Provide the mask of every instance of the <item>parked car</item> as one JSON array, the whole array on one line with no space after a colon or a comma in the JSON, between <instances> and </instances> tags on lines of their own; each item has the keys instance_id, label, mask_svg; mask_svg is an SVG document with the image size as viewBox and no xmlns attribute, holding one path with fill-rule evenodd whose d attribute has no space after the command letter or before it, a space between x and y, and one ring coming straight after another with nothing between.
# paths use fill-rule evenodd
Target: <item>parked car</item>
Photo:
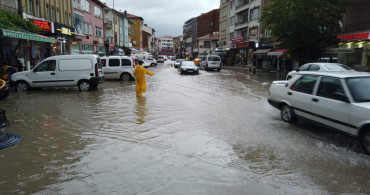
<instances>
[{"instance_id":1,"label":"parked car","mask_svg":"<svg viewBox=\"0 0 370 195\"><path fill-rule=\"evenodd\" d=\"M157 58L158 63L163 63L165 61L165 57L161 55L160 54Z\"/></svg>"},{"instance_id":2,"label":"parked car","mask_svg":"<svg viewBox=\"0 0 370 195\"><path fill-rule=\"evenodd\" d=\"M156 66L158 64L157 60L156 60L152 57L147 58L146 60L150 65L151 66Z\"/></svg>"},{"instance_id":3,"label":"parked car","mask_svg":"<svg viewBox=\"0 0 370 195\"><path fill-rule=\"evenodd\" d=\"M26 91L33 87L39 87L37 88L48 87L77 86L82 91L87 91L95 88L104 81L104 76L100 57L96 55L61 55L59 56L54 56L47 58L44 60L31 70L12 74L10 82L10 86L15 86L18 91Z\"/></svg>"},{"instance_id":4,"label":"parked car","mask_svg":"<svg viewBox=\"0 0 370 195\"><path fill-rule=\"evenodd\" d=\"M337 63L307 63L292 71L290 71L286 77L287 81L288 80L295 76L298 72L303 71L354 71L354 70L345 65Z\"/></svg>"},{"instance_id":5,"label":"parked car","mask_svg":"<svg viewBox=\"0 0 370 195\"><path fill-rule=\"evenodd\" d=\"M202 68L205 70L217 69L219 72L221 69L221 58L218 56L214 56L210 55L212 56L206 56L200 63L200 68L204 67Z\"/></svg>"},{"instance_id":6,"label":"parked car","mask_svg":"<svg viewBox=\"0 0 370 195\"><path fill-rule=\"evenodd\" d=\"M126 81L133 80L135 77L133 73L135 69L135 66L137 62L134 57L130 56L110 56L106 57L101 57L104 72L105 74L105 78L108 79L118 79L124 81Z\"/></svg>"},{"instance_id":7,"label":"parked car","mask_svg":"<svg viewBox=\"0 0 370 195\"><path fill-rule=\"evenodd\" d=\"M195 64L193 61L182 61L179 68L178 67L178 71L180 72L180 74L188 73L193 74L199 74L199 69Z\"/></svg>"},{"instance_id":8,"label":"parked car","mask_svg":"<svg viewBox=\"0 0 370 195\"><path fill-rule=\"evenodd\" d=\"M185 61L185 59L177 59L175 63L174 62L174 67L176 68L180 68L179 67L182 61Z\"/></svg>"},{"instance_id":9,"label":"parked car","mask_svg":"<svg viewBox=\"0 0 370 195\"><path fill-rule=\"evenodd\" d=\"M294 77L288 81L274 81L270 87L269 92L269 97L268 102L273 106L280 109L282 120L289 123L295 122L298 117L305 118L326 126L331 127L345 133L358 138L366 153L370 154L370 74L363 72L347 71L340 72L308 71L306 72L300 72Z\"/></svg>"}]
</instances>

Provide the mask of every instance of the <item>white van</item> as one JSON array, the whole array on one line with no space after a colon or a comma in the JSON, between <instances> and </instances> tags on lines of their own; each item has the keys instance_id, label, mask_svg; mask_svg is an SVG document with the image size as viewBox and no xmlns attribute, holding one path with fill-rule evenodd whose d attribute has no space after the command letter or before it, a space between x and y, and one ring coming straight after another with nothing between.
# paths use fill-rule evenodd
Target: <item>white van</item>
<instances>
[{"instance_id":1,"label":"white van","mask_svg":"<svg viewBox=\"0 0 370 195\"><path fill-rule=\"evenodd\" d=\"M153 65L151 61L149 61L149 60L151 56L146 54L132 54L131 56L135 57L135 59L141 60L145 63L142 64L143 67L149 67Z\"/></svg>"},{"instance_id":2,"label":"white van","mask_svg":"<svg viewBox=\"0 0 370 195\"><path fill-rule=\"evenodd\" d=\"M104 82L104 75L100 58L96 55L62 55L58 56L54 56L47 58L44 60L31 70L16 73L11 76L10 86L15 86L18 91L26 91L33 87L55 87L74 86L78 86L80 91L87 91L91 89L95 89L99 84Z\"/></svg>"},{"instance_id":3,"label":"white van","mask_svg":"<svg viewBox=\"0 0 370 195\"><path fill-rule=\"evenodd\" d=\"M135 66L137 62L133 56L129 57L130 56L109 56L107 57L101 57L101 59L105 76L106 79L119 79L123 81L127 81L132 80L135 78L133 73L135 69Z\"/></svg>"},{"instance_id":4,"label":"white van","mask_svg":"<svg viewBox=\"0 0 370 195\"><path fill-rule=\"evenodd\" d=\"M203 68L205 70L210 70L217 69L219 72L221 69L221 58L219 56L213 55L213 57L212 55L204 57L200 63L200 68Z\"/></svg>"}]
</instances>

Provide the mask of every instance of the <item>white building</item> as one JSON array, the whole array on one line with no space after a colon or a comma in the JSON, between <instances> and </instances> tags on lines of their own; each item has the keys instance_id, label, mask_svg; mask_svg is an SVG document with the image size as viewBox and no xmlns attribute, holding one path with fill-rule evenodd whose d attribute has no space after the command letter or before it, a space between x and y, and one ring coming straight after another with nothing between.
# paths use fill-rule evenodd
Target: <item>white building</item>
<instances>
[{"instance_id":1,"label":"white building","mask_svg":"<svg viewBox=\"0 0 370 195\"><path fill-rule=\"evenodd\" d=\"M173 37L171 36L162 36L164 37L159 37L155 39L157 40L156 43L157 47L156 50L158 51L158 55L174 56L173 51Z\"/></svg>"}]
</instances>

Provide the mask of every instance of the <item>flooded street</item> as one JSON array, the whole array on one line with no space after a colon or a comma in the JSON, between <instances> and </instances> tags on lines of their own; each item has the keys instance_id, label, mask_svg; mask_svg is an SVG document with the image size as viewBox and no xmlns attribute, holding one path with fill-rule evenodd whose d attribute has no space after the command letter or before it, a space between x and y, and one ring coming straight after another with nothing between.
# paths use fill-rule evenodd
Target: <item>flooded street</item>
<instances>
[{"instance_id":1,"label":"flooded street","mask_svg":"<svg viewBox=\"0 0 370 195\"><path fill-rule=\"evenodd\" d=\"M218 71L200 71L200 75L180 75L174 67L160 65L148 69L156 74L152 77L147 76L147 93L142 97L136 97L135 82L107 81L98 87L95 91L81 92L76 88L34 90L26 92L18 93L13 89L8 97L0 102L0 108L5 109L11 126L6 127L6 131L21 135L23 141L12 147L0 150L0 194L370 194L370 157L363 153L354 139L302 120L295 124L284 123L280 118L280 112L267 102L269 84L272 80L283 79L285 75L266 73L251 75L244 70L229 68Z\"/></svg>"}]
</instances>

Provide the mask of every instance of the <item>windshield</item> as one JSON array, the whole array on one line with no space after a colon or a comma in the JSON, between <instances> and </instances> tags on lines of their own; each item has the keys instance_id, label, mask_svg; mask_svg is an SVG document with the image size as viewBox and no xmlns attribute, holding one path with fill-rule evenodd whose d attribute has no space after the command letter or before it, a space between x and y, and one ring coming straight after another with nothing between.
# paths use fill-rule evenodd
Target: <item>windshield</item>
<instances>
[{"instance_id":1,"label":"windshield","mask_svg":"<svg viewBox=\"0 0 370 195\"><path fill-rule=\"evenodd\" d=\"M342 64L325 64L324 66L330 71L338 71L353 70L347 66L346 66Z\"/></svg>"},{"instance_id":2,"label":"windshield","mask_svg":"<svg viewBox=\"0 0 370 195\"><path fill-rule=\"evenodd\" d=\"M346 79L347 84L350 91L352 95L355 102L370 102L370 77L357 77L355 78L350 78Z\"/></svg>"},{"instance_id":3,"label":"windshield","mask_svg":"<svg viewBox=\"0 0 370 195\"><path fill-rule=\"evenodd\" d=\"M195 66L194 62L190 61L183 61L181 65L182 67L187 66L187 67L191 66Z\"/></svg>"},{"instance_id":4,"label":"windshield","mask_svg":"<svg viewBox=\"0 0 370 195\"><path fill-rule=\"evenodd\" d=\"M208 56L208 61L221 61L219 57L214 56L210 56L209 58Z\"/></svg>"},{"instance_id":5,"label":"windshield","mask_svg":"<svg viewBox=\"0 0 370 195\"><path fill-rule=\"evenodd\" d=\"M185 60L183 59L180 59L176 60L176 62L180 62Z\"/></svg>"}]
</instances>

